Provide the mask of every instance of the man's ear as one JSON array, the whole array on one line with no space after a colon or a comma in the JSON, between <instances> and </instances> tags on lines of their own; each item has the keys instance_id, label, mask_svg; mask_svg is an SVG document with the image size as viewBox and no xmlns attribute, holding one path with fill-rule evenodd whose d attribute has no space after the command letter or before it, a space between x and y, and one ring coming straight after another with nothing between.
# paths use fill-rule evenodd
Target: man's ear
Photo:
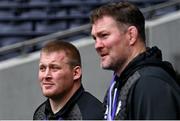
<instances>
[{"instance_id":1,"label":"man's ear","mask_svg":"<svg viewBox=\"0 0 180 121\"><path fill-rule=\"evenodd\" d=\"M128 28L127 32L129 41L129 45L134 45L137 40L138 35L138 31L136 27L135 26L132 26L128 27Z\"/></svg>"},{"instance_id":2,"label":"man's ear","mask_svg":"<svg viewBox=\"0 0 180 121\"><path fill-rule=\"evenodd\" d=\"M82 74L82 70L80 66L75 66L73 69L73 79L76 80L81 79Z\"/></svg>"}]
</instances>

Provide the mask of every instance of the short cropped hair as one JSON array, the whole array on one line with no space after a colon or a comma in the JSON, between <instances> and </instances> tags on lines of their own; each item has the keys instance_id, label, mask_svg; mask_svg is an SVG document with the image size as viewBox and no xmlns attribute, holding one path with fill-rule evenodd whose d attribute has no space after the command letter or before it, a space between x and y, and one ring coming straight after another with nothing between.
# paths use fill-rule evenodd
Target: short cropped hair
<instances>
[{"instance_id":1,"label":"short cropped hair","mask_svg":"<svg viewBox=\"0 0 180 121\"><path fill-rule=\"evenodd\" d=\"M90 20L91 24L93 24L99 19L103 18L105 16L109 16L111 17L121 25L121 24L126 25L134 26L136 27L138 31L140 36L145 43L145 19L141 11L134 5L130 3L126 2L119 2L117 3L110 3L102 6L92 11L90 16Z\"/></svg>"},{"instance_id":2,"label":"short cropped hair","mask_svg":"<svg viewBox=\"0 0 180 121\"><path fill-rule=\"evenodd\" d=\"M66 55L68 58L70 66L74 67L76 66L80 66L81 68L81 59L79 50L72 44L68 42L57 40L53 40L55 41L50 41L45 44L41 50L41 52L44 52L49 53L62 51L66 53Z\"/></svg>"}]
</instances>

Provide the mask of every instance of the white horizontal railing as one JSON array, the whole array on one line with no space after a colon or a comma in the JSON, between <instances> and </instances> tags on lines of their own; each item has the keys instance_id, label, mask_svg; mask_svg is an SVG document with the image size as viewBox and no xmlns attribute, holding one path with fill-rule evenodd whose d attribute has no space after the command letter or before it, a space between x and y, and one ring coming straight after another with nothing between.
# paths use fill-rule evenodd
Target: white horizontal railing
<instances>
[{"instance_id":1,"label":"white horizontal railing","mask_svg":"<svg viewBox=\"0 0 180 121\"><path fill-rule=\"evenodd\" d=\"M24 53L23 49L27 48L25 47L30 47L36 45L38 43L44 42L46 41L53 40L59 38L63 38L72 36L80 33L84 31L86 31L90 29L90 24L85 24L87 25L84 25L70 29L63 31L58 32L51 34L40 37L35 38L21 42L10 45L4 46L0 48L0 53L13 51L16 50L21 50L24 55L23 51ZM167 2L152 6L144 8L141 9L142 13L145 14L149 14L148 18L149 16L151 19L153 15L157 10L165 8L174 6L175 7L178 9L180 8L180 1L174 0L170 0L172 1Z\"/></svg>"}]
</instances>

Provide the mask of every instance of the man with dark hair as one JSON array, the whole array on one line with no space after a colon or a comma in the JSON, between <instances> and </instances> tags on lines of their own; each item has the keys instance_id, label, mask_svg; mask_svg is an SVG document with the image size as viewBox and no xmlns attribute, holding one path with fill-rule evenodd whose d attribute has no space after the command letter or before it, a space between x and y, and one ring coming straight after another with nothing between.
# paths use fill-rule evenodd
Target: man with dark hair
<instances>
[{"instance_id":1,"label":"man with dark hair","mask_svg":"<svg viewBox=\"0 0 180 121\"><path fill-rule=\"evenodd\" d=\"M61 41L49 41L42 49L40 55L39 72L39 76L40 84L42 91L43 95L49 98L37 108L32 119L37 120L98 120L103 119L103 107L101 102L96 98L89 93L85 91L81 83L82 73L81 61L80 54L77 48L73 45L67 42Z\"/></svg>"},{"instance_id":2,"label":"man with dark hair","mask_svg":"<svg viewBox=\"0 0 180 121\"><path fill-rule=\"evenodd\" d=\"M176 79L176 75L174 70L170 63L162 60L161 50L156 47L150 48L146 47L145 38L145 20L143 15L139 9L135 6L127 2L121 2L117 3L111 3L100 7L92 11L90 18L91 20L92 28L91 33L95 41L95 48L100 57L101 63L101 67L104 69L114 70L114 75L111 84L106 94L104 101L105 106L106 110L105 113L104 118L109 120L120 119L162 119L180 119L180 88L179 83Z\"/></svg>"}]
</instances>

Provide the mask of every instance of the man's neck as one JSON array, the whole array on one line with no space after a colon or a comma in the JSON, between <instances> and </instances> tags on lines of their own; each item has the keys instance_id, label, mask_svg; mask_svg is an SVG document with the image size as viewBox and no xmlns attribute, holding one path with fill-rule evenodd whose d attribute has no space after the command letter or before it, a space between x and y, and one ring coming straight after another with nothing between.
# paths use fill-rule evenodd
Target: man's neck
<instances>
[{"instance_id":1,"label":"man's neck","mask_svg":"<svg viewBox=\"0 0 180 121\"><path fill-rule=\"evenodd\" d=\"M73 95L79 88L81 86L74 86L76 87L72 87L74 88L72 89L66 94L60 96L56 98L49 98L50 102L51 108L54 114L61 110L70 99Z\"/></svg>"},{"instance_id":2,"label":"man's neck","mask_svg":"<svg viewBox=\"0 0 180 121\"><path fill-rule=\"evenodd\" d=\"M56 113L63 108L64 104L61 103L61 101L57 101L50 99L50 103L52 111L54 114Z\"/></svg>"},{"instance_id":3,"label":"man's neck","mask_svg":"<svg viewBox=\"0 0 180 121\"><path fill-rule=\"evenodd\" d=\"M143 42L140 46L141 47L133 48L133 50L131 50L131 54L126 62L127 63L123 63L125 64L123 65L116 71L115 72L119 77L123 71L132 60L140 54L146 51L146 48L143 44L142 46Z\"/></svg>"}]
</instances>

